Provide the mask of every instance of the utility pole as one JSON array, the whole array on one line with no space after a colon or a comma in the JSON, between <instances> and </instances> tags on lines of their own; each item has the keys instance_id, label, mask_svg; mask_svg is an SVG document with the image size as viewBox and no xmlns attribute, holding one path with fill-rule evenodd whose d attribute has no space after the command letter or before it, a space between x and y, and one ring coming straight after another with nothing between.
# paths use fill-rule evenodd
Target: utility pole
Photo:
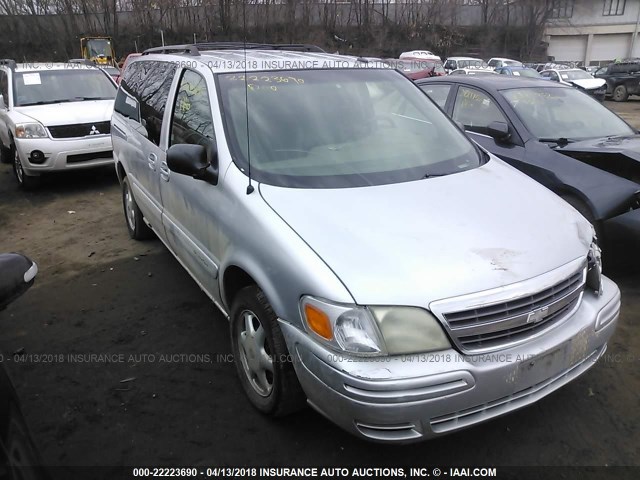
<instances>
[{"instance_id":1,"label":"utility pole","mask_svg":"<svg viewBox=\"0 0 640 480\"><path fill-rule=\"evenodd\" d=\"M164 37L163 30L160 30L161 38L162 47L163 46L165 46L165 42Z\"/></svg>"}]
</instances>

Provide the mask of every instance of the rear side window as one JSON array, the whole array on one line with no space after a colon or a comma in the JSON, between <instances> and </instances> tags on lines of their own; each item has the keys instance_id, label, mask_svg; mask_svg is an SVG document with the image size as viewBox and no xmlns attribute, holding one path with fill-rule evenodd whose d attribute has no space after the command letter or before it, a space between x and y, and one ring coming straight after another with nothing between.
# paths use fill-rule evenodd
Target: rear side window
<instances>
[{"instance_id":1,"label":"rear side window","mask_svg":"<svg viewBox=\"0 0 640 480\"><path fill-rule=\"evenodd\" d=\"M177 67L174 63L155 61L137 61L129 65L126 70L115 103L115 111L140 123L143 128L138 130L155 144L159 145L163 117L169 93Z\"/></svg>"},{"instance_id":2,"label":"rear side window","mask_svg":"<svg viewBox=\"0 0 640 480\"><path fill-rule=\"evenodd\" d=\"M199 74L191 70L185 70L180 82L175 102L171 124L170 145L177 144L197 144L205 146L215 144L215 139L210 101L205 79Z\"/></svg>"},{"instance_id":3,"label":"rear side window","mask_svg":"<svg viewBox=\"0 0 640 480\"><path fill-rule=\"evenodd\" d=\"M420 85L420 87L440 108L444 109L451 86L452 85L434 85L427 84L423 85Z\"/></svg>"}]
</instances>

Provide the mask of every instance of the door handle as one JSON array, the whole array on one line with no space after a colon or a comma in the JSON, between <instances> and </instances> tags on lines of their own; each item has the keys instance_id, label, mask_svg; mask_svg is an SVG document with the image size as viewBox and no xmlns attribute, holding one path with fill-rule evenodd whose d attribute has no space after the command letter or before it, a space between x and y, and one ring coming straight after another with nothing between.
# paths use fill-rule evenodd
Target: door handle
<instances>
[{"instance_id":1,"label":"door handle","mask_svg":"<svg viewBox=\"0 0 640 480\"><path fill-rule=\"evenodd\" d=\"M165 159L161 163L160 169L160 173L161 179L167 182L169 181L170 174L170 170Z\"/></svg>"},{"instance_id":2,"label":"door handle","mask_svg":"<svg viewBox=\"0 0 640 480\"><path fill-rule=\"evenodd\" d=\"M156 169L156 167L157 155L153 153L150 153L148 157L148 162L149 168L153 171L157 170Z\"/></svg>"}]
</instances>

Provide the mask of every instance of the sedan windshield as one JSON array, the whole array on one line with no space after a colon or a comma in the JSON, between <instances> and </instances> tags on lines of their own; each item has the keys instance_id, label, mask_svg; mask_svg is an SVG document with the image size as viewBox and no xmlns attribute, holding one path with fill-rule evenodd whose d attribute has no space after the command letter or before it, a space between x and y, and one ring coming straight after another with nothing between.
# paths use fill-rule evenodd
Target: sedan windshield
<instances>
[{"instance_id":1,"label":"sedan windshield","mask_svg":"<svg viewBox=\"0 0 640 480\"><path fill-rule=\"evenodd\" d=\"M582 92L572 88L535 87L505 90L501 92L516 112L531 134L540 139L551 139L560 138L571 140L601 137L630 135L634 133L632 129L616 115L597 101Z\"/></svg>"},{"instance_id":2,"label":"sedan windshield","mask_svg":"<svg viewBox=\"0 0 640 480\"><path fill-rule=\"evenodd\" d=\"M246 76L242 74L219 74L220 91L229 139L236 164L244 171L248 171L250 159L251 175L259 181L274 185L313 188L333 188L388 184L450 174L480 166L481 158L473 145L413 83L396 71L377 69L334 69L320 70L255 72Z\"/></svg>"},{"instance_id":3,"label":"sedan windshield","mask_svg":"<svg viewBox=\"0 0 640 480\"><path fill-rule=\"evenodd\" d=\"M105 73L97 69L77 66L66 70L41 70L30 72L16 73L14 96L14 105L19 106L37 105L88 100L115 99L116 87Z\"/></svg>"}]
</instances>

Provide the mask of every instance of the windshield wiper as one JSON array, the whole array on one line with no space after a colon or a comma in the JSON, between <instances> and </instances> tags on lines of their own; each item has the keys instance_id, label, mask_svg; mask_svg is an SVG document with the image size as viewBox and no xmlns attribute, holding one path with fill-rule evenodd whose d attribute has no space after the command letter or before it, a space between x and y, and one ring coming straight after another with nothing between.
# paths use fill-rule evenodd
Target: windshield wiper
<instances>
[{"instance_id":1,"label":"windshield wiper","mask_svg":"<svg viewBox=\"0 0 640 480\"><path fill-rule=\"evenodd\" d=\"M562 137L558 137L560 138L540 138L539 141L545 143L554 143L558 145L559 146L565 146L569 144L574 142L574 140L568 138Z\"/></svg>"},{"instance_id":2,"label":"windshield wiper","mask_svg":"<svg viewBox=\"0 0 640 480\"><path fill-rule=\"evenodd\" d=\"M449 172L445 173L428 173L426 174L421 178L426 179L440 177L448 175L452 174L450 173L452 172Z\"/></svg>"},{"instance_id":3,"label":"windshield wiper","mask_svg":"<svg viewBox=\"0 0 640 480\"><path fill-rule=\"evenodd\" d=\"M23 103L17 106L26 106L43 105L61 103L70 102L74 100L68 99L57 99L55 100L45 100L34 102Z\"/></svg>"},{"instance_id":4,"label":"windshield wiper","mask_svg":"<svg viewBox=\"0 0 640 480\"><path fill-rule=\"evenodd\" d=\"M110 100L113 98L105 97L86 97L78 96L80 97L75 97L71 100L69 101L81 101L100 100Z\"/></svg>"}]
</instances>

